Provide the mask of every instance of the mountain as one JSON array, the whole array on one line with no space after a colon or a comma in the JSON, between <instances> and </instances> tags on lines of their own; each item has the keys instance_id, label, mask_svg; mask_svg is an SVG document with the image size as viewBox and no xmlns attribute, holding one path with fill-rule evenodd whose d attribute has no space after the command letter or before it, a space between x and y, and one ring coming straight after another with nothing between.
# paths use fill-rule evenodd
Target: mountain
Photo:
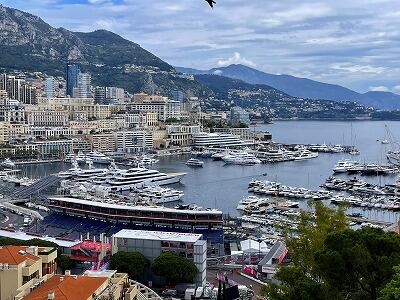
<instances>
[{"instance_id":1,"label":"mountain","mask_svg":"<svg viewBox=\"0 0 400 300\"><path fill-rule=\"evenodd\" d=\"M94 85L120 86L131 92L147 91L168 94L174 89L184 90L189 95L208 94L208 89L196 82L189 79L176 72L174 68L137 44L125 39L118 35L105 30L99 30L89 33L73 32L63 28L54 28L38 17L25 12L0 5L0 68L4 71L38 71L55 76L65 76L65 69L68 62L80 63L82 71L91 73Z\"/></svg>"},{"instance_id":2,"label":"mountain","mask_svg":"<svg viewBox=\"0 0 400 300\"><path fill-rule=\"evenodd\" d=\"M204 106L209 109L225 110L229 110L232 105L237 105L252 111L260 117L266 120L278 118L279 119L344 119L367 118L375 111L353 102L337 102L328 100L304 99L291 96L281 91L266 85L260 84L250 84L240 80L219 75L205 74L194 75L196 80L209 87L213 92L216 98L211 98L204 100ZM392 116L386 116L387 118Z\"/></svg>"},{"instance_id":3,"label":"mountain","mask_svg":"<svg viewBox=\"0 0 400 300\"><path fill-rule=\"evenodd\" d=\"M187 68L183 68L177 67L176 69L181 72L193 74L216 74L242 80L248 83L255 84L265 84L282 91L290 95L302 98L319 99L323 99L337 101L354 101L367 106L372 106L379 109L400 109L400 95L386 92L370 92L363 94L358 93L347 88L337 85L324 83L304 78L300 78L289 75L278 75L266 73L240 64L235 64L226 67L216 68L204 71Z\"/></svg>"}]
</instances>

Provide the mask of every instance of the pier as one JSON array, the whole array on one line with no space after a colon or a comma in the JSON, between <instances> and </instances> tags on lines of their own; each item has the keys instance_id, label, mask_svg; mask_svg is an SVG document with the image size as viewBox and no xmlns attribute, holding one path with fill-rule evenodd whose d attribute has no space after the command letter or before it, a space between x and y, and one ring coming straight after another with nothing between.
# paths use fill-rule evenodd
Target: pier
<instances>
[{"instance_id":1,"label":"pier","mask_svg":"<svg viewBox=\"0 0 400 300\"><path fill-rule=\"evenodd\" d=\"M63 160L59 159L48 159L44 160L37 160L19 161L15 161L14 164L17 165L23 165L38 164L49 163L60 162Z\"/></svg>"}]
</instances>

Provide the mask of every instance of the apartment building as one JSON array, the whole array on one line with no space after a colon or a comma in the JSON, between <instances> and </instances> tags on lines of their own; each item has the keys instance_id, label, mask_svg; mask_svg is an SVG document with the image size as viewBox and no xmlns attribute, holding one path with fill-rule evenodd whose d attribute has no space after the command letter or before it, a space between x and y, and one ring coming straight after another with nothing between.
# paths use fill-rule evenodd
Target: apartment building
<instances>
[{"instance_id":1,"label":"apartment building","mask_svg":"<svg viewBox=\"0 0 400 300\"><path fill-rule=\"evenodd\" d=\"M120 131L115 133L116 149L121 152L130 153L141 153L153 148L153 144L152 133L147 130L133 130L127 131Z\"/></svg>"},{"instance_id":2,"label":"apartment building","mask_svg":"<svg viewBox=\"0 0 400 300\"><path fill-rule=\"evenodd\" d=\"M177 146L189 146L193 145L194 141L194 135L200 133L201 130L199 125L182 125L178 124L176 125L167 125L166 128L167 134L171 144Z\"/></svg>"},{"instance_id":3,"label":"apartment building","mask_svg":"<svg viewBox=\"0 0 400 300\"><path fill-rule=\"evenodd\" d=\"M95 150L99 152L112 152L116 151L116 144L115 133L111 132L112 133L101 133L93 135L92 135L88 137L91 142L93 150Z\"/></svg>"},{"instance_id":4,"label":"apartment building","mask_svg":"<svg viewBox=\"0 0 400 300\"><path fill-rule=\"evenodd\" d=\"M0 89L0 99L8 99L8 94L6 90L4 90Z\"/></svg>"},{"instance_id":5,"label":"apartment building","mask_svg":"<svg viewBox=\"0 0 400 300\"><path fill-rule=\"evenodd\" d=\"M129 279L127 273L118 273L114 270L109 270L105 271L87 271L82 275L71 275L67 270L65 275L51 275L47 276L41 285L27 293L21 293L16 296L14 300L52 300L63 299L84 300L103 299L126 300L143 300L147 299L156 300L163 300L152 290L144 285Z\"/></svg>"},{"instance_id":6,"label":"apartment building","mask_svg":"<svg viewBox=\"0 0 400 300\"><path fill-rule=\"evenodd\" d=\"M172 101L165 97L162 97L161 100L146 100L139 102L130 103L127 107L128 110L131 111L143 113L156 113L159 121L165 122L168 119L181 119L181 103L176 101Z\"/></svg>"},{"instance_id":7,"label":"apartment building","mask_svg":"<svg viewBox=\"0 0 400 300\"><path fill-rule=\"evenodd\" d=\"M110 117L111 115L111 109L109 105L93 104L63 104L63 106L64 110L68 112L70 115L77 114L77 113L86 115L88 120L93 119L105 119Z\"/></svg>"},{"instance_id":8,"label":"apartment building","mask_svg":"<svg viewBox=\"0 0 400 300\"><path fill-rule=\"evenodd\" d=\"M10 132L10 124L7 122L0 122L0 144L5 144L9 142L10 135L9 130Z\"/></svg>"},{"instance_id":9,"label":"apartment building","mask_svg":"<svg viewBox=\"0 0 400 300\"><path fill-rule=\"evenodd\" d=\"M32 110L30 111L26 111L26 117L28 125L33 126L52 126L59 127L68 126L69 116L68 112L60 110Z\"/></svg>"},{"instance_id":10,"label":"apartment building","mask_svg":"<svg viewBox=\"0 0 400 300\"><path fill-rule=\"evenodd\" d=\"M13 300L16 295L28 292L43 282L44 278L50 274L55 274L57 267L56 262L57 252L56 248L51 247L23 246L2 246L0 249L0 299L5 300Z\"/></svg>"},{"instance_id":11,"label":"apartment building","mask_svg":"<svg viewBox=\"0 0 400 300\"><path fill-rule=\"evenodd\" d=\"M24 106L20 105L19 103L15 104L6 104L0 105L0 121L2 121L9 122L13 124L24 123L26 122L25 110Z\"/></svg>"},{"instance_id":12,"label":"apartment building","mask_svg":"<svg viewBox=\"0 0 400 300\"><path fill-rule=\"evenodd\" d=\"M56 139L58 140L53 140L37 141L33 143L37 150L41 155L42 156L54 155L58 155L60 154L65 155L71 153L73 148L73 141L71 140L62 140Z\"/></svg>"},{"instance_id":13,"label":"apartment building","mask_svg":"<svg viewBox=\"0 0 400 300\"><path fill-rule=\"evenodd\" d=\"M29 126L28 131L28 135L33 138L48 139L55 139L65 137L71 137L75 136L75 133L73 129L69 127L39 127Z\"/></svg>"}]
</instances>

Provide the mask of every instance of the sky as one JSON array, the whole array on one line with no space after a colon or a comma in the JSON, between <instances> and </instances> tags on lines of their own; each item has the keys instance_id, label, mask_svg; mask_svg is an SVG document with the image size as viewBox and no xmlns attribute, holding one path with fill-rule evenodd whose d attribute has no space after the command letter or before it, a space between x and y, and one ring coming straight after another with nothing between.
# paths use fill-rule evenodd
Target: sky
<instances>
[{"instance_id":1,"label":"sky","mask_svg":"<svg viewBox=\"0 0 400 300\"><path fill-rule=\"evenodd\" d=\"M304 1L284 0L217 0L216 7L212 10L204 0L0 0L2 4L29 12L39 16L54 27L62 27L75 31L92 31L96 29L107 29L135 42L172 65L204 69L225 66L234 63L241 63L269 73L286 74L342 85L360 92L366 92L370 90L389 91L400 94L400 0L308 0Z\"/></svg>"}]
</instances>

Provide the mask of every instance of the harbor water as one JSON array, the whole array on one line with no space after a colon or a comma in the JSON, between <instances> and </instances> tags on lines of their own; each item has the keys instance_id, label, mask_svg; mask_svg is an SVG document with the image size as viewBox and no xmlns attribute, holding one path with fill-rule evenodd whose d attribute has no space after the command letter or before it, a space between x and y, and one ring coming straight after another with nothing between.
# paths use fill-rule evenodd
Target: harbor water
<instances>
[{"instance_id":1,"label":"harbor water","mask_svg":"<svg viewBox=\"0 0 400 300\"><path fill-rule=\"evenodd\" d=\"M217 208L228 214L237 215L236 206L241 198L248 195L247 187L249 182L253 179L276 181L289 186L317 189L332 173L332 167L341 159L352 159L364 162L386 162L385 153L391 146L390 144L382 145L381 140L389 138L385 134L385 124L395 137L400 139L400 122L361 121L353 122L327 121L278 121L272 124L258 126L256 130L271 131L274 142L308 144L335 144L354 145L362 152L359 156L353 156L344 153L334 154L320 154L318 158L307 160L250 166L228 165L221 161L214 161L210 158L200 158L204 163L203 168L189 167L184 163L191 157L190 155L161 157L159 163L152 167L164 172L183 172L187 173L182 182L171 187L181 190L186 194L183 199L186 204L194 203L203 207ZM26 175L33 177L40 177L72 167L67 163L52 163L40 165L21 166L22 172ZM395 182L397 176L373 176L362 178L372 183L382 184ZM377 215L370 218L383 218L388 220L396 217L391 215L385 216ZM301 206L306 206L305 201L301 201Z\"/></svg>"}]
</instances>

